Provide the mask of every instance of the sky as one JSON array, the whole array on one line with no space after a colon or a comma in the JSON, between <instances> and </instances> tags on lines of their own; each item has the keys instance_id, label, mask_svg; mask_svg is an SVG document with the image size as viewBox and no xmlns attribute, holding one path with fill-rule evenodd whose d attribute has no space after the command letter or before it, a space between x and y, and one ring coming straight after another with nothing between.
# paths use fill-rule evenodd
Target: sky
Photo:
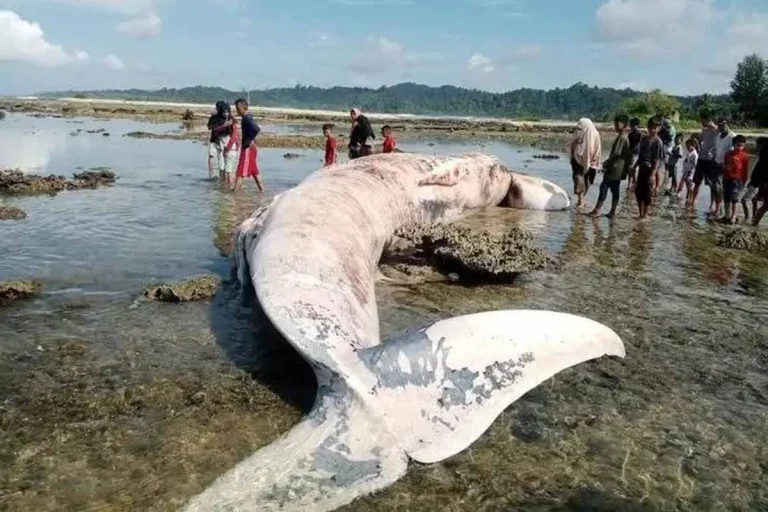
<instances>
[{"instance_id":1,"label":"sky","mask_svg":"<svg viewBox=\"0 0 768 512\"><path fill-rule=\"evenodd\" d=\"M549 89L578 83L645 90L659 88L673 94L726 93L739 59L754 51L768 58L768 0L0 0L0 94L31 94L43 91L75 89L180 87L198 85L220 86L235 90L301 85L348 85L378 87L408 81L434 85L447 84L501 92L524 87Z\"/></svg>"}]
</instances>

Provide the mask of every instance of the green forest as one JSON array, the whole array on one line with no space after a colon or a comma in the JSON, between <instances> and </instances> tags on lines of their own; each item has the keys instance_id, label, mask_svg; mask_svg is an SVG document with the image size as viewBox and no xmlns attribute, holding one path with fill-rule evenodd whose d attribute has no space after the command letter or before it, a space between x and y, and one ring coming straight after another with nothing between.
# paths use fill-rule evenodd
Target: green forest
<instances>
[{"instance_id":1,"label":"green forest","mask_svg":"<svg viewBox=\"0 0 768 512\"><path fill-rule=\"evenodd\" d=\"M732 93L723 95L669 96L660 91L642 92L632 90L597 87L579 83L566 88L556 88L551 90L521 89L499 93L449 86L434 87L412 83L406 83L378 88L340 87L323 88L298 85L294 87L249 91L251 102L259 106L343 110L357 106L366 111L385 113L410 113L414 114L501 117L528 120L574 120L584 116L606 121L621 112L644 118L657 114L670 115L678 114L682 120L693 120L703 112L716 116L725 116L742 125L768 126L768 64L756 54L743 59L732 82ZM216 87L195 86L182 88L165 88L153 91L136 89L120 90L68 91L40 94L44 97L70 97L201 103L214 103L220 100L232 101L249 93Z\"/></svg>"}]
</instances>

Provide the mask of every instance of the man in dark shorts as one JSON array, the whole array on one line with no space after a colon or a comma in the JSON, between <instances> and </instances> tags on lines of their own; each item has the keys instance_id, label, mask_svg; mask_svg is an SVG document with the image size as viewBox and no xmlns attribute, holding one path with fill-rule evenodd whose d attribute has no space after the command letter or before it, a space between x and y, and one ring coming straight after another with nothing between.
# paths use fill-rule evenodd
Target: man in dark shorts
<instances>
[{"instance_id":1,"label":"man in dark shorts","mask_svg":"<svg viewBox=\"0 0 768 512\"><path fill-rule=\"evenodd\" d=\"M625 176L632 159L632 152L626 130L629 121L627 115L617 115L614 121L614 126L617 136L612 146L609 158L604 162L602 167L604 175L600 186L600 190L597 204L589 215L594 217L598 216L607 197L608 191L611 191L612 200L611 209L608 215L609 218L614 218L619 200L620 185L622 180Z\"/></svg>"},{"instance_id":2,"label":"man in dark shorts","mask_svg":"<svg viewBox=\"0 0 768 512\"><path fill-rule=\"evenodd\" d=\"M657 170L664 160L664 150L662 141L657 134L659 127L658 119L650 118L647 125L648 133L641 141L638 162L638 169L637 182L635 188L635 194L639 209L639 219L646 219L652 199L653 191L656 186L655 181L657 174Z\"/></svg>"},{"instance_id":3,"label":"man in dark shorts","mask_svg":"<svg viewBox=\"0 0 768 512\"><path fill-rule=\"evenodd\" d=\"M711 187L708 177L713 177L717 175L717 166L715 162L716 148L716 140L718 136L718 130L710 115L702 115L700 119L701 120L702 130L699 139L700 146L699 157L693 178L694 188L692 204L695 204L702 182L707 181L707 185Z\"/></svg>"}]
</instances>

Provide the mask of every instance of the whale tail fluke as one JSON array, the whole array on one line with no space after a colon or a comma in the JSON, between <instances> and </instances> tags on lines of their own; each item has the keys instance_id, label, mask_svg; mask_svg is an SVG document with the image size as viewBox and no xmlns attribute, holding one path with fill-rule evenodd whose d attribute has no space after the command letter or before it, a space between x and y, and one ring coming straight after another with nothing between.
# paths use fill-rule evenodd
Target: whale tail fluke
<instances>
[{"instance_id":1,"label":"whale tail fluke","mask_svg":"<svg viewBox=\"0 0 768 512\"><path fill-rule=\"evenodd\" d=\"M407 457L403 449L377 419L371 418L362 403L337 376L325 384L320 384L314 408L307 417L282 437L242 461L188 503L185 510L189 511L290 512L320 512L333 510L361 496L388 486L405 474L407 467Z\"/></svg>"},{"instance_id":2,"label":"whale tail fluke","mask_svg":"<svg viewBox=\"0 0 768 512\"><path fill-rule=\"evenodd\" d=\"M623 343L612 330L596 322L572 315L542 311L498 311L452 318L356 353L361 365L346 366L352 385L336 374L327 377L320 371L316 404L308 416L284 436L244 460L187 504L186 511L329 511L389 485L405 474L409 457L424 463L437 462L464 450L483 433L504 409L531 389L566 368L603 355L625 356Z\"/></svg>"},{"instance_id":3,"label":"whale tail fluke","mask_svg":"<svg viewBox=\"0 0 768 512\"><path fill-rule=\"evenodd\" d=\"M585 318L561 313L521 310L486 312L439 321L428 328L359 352L359 356L375 377L376 385L369 391L371 408L379 412L409 456L419 462L428 463L440 461L465 449L483 433L503 410L530 390L561 371L582 362L605 355L625 356L624 347L618 335L606 326Z\"/></svg>"}]
</instances>

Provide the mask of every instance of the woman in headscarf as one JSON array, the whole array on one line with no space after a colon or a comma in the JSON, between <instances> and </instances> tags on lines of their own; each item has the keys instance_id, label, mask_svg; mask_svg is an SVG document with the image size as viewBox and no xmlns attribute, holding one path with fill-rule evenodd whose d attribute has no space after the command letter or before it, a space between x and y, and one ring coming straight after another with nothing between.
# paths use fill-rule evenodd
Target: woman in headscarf
<instances>
[{"instance_id":1,"label":"woman in headscarf","mask_svg":"<svg viewBox=\"0 0 768 512\"><path fill-rule=\"evenodd\" d=\"M594 181L601 162L601 141L600 136L592 121L587 118L583 118L578 121L577 126L578 131L576 136L569 146L570 150L572 171L573 171L574 193L577 199L576 204L577 208L582 206L584 197L588 191L589 187Z\"/></svg>"},{"instance_id":2,"label":"woman in headscarf","mask_svg":"<svg viewBox=\"0 0 768 512\"><path fill-rule=\"evenodd\" d=\"M369 120L358 108L353 108L350 112L350 116L352 123L352 127L350 135L349 148L349 156L350 160L365 156L372 154L372 147L371 140L376 138Z\"/></svg>"}]
</instances>

